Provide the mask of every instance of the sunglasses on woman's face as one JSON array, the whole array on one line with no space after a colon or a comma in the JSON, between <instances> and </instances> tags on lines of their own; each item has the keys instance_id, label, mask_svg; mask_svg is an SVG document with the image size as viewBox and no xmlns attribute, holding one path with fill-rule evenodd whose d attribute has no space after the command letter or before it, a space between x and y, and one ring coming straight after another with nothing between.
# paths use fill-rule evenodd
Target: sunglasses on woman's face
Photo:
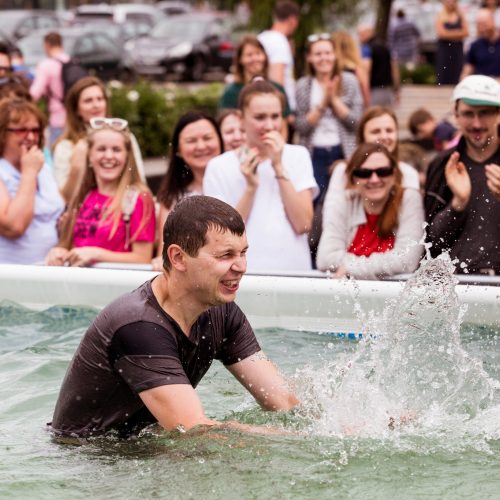
<instances>
[{"instance_id":1,"label":"sunglasses on woman's face","mask_svg":"<svg viewBox=\"0 0 500 500\"><path fill-rule=\"evenodd\" d=\"M120 118L119 118L92 117L89 122L91 128L95 130L99 130L106 127L119 131L125 130L128 126L128 121Z\"/></svg>"},{"instance_id":2,"label":"sunglasses on woman's face","mask_svg":"<svg viewBox=\"0 0 500 500\"><path fill-rule=\"evenodd\" d=\"M394 174L394 166L388 166L386 167L380 167L372 169L364 168L354 169L352 172L352 176L357 178L364 179L368 179L375 173L379 178L383 178L388 177Z\"/></svg>"},{"instance_id":3,"label":"sunglasses on woman's face","mask_svg":"<svg viewBox=\"0 0 500 500\"><path fill-rule=\"evenodd\" d=\"M16 128L12 127L10 127L6 129L6 130L20 137L24 137L31 133L32 134L36 136L39 136L41 132L41 128L39 127L32 128L22 127Z\"/></svg>"},{"instance_id":4,"label":"sunglasses on woman's face","mask_svg":"<svg viewBox=\"0 0 500 500\"><path fill-rule=\"evenodd\" d=\"M331 34L329 33L322 33L318 34L312 34L307 37L307 42L311 44L317 42L321 40L331 40Z\"/></svg>"}]
</instances>

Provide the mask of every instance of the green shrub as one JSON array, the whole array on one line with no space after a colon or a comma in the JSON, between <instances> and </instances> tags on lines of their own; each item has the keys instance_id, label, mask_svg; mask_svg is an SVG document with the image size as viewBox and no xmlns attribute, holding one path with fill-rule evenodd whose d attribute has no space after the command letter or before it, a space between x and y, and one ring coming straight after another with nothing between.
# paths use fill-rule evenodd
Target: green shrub
<instances>
[{"instance_id":1,"label":"green shrub","mask_svg":"<svg viewBox=\"0 0 500 500\"><path fill-rule=\"evenodd\" d=\"M154 85L145 81L130 85L123 85L117 81L109 84L110 105L112 115L128 120L130 128L136 137L144 157L152 157L167 156L174 127L179 118L186 112L190 110L204 111L210 115L215 116L220 95L224 84L215 83L193 90L170 83L163 86Z\"/></svg>"},{"instance_id":2,"label":"green shrub","mask_svg":"<svg viewBox=\"0 0 500 500\"><path fill-rule=\"evenodd\" d=\"M401 72L400 76L402 84L414 84L435 85L436 83L435 70L433 66L429 64L421 64L412 68L404 67L406 66L401 67Z\"/></svg>"}]
</instances>

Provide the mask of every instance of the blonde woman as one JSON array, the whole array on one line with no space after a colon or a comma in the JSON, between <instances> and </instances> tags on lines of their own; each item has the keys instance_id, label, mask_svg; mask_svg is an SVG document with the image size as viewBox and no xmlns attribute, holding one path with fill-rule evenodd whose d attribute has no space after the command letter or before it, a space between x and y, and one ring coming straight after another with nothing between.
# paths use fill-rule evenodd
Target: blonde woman
<instances>
[{"instance_id":1,"label":"blonde woman","mask_svg":"<svg viewBox=\"0 0 500 500\"><path fill-rule=\"evenodd\" d=\"M297 102L296 115L296 128L300 138L300 144L306 147L311 154L315 178L322 192L327 189L330 165L335 161L350 156L356 145L355 132L364 107L359 83L354 74L341 70L331 36L328 33L309 35L307 46L307 63L309 75L302 78L297 82L296 98Z\"/></svg>"},{"instance_id":2,"label":"blonde woman","mask_svg":"<svg viewBox=\"0 0 500 500\"><path fill-rule=\"evenodd\" d=\"M153 198L148 188L141 180L132 152L130 132L126 121L118 118L94 118L89 119L90 130L87 136L87 151L86 168L80 185L71 201L62 225L61 238L58 246L51 249L46 260L49 265L87 266L99 262L147 263L151 261L155 236L155 216Z\"/></svg>"},{"instance_id":3,"label":"blonde woman","mask_svg":"<svg viewBox=\"0 0 500 500\"><path fill-rule=\"evenodd\" d=\"M343 31L338 31L332 36L339 65L342 71L347 71L355 74L359 82L363 98L363 104L365 108L369 106L370 102L370 92L369 75L362 61L360 49L358 45L350 33Z\"/></svg>"}]
</instances>

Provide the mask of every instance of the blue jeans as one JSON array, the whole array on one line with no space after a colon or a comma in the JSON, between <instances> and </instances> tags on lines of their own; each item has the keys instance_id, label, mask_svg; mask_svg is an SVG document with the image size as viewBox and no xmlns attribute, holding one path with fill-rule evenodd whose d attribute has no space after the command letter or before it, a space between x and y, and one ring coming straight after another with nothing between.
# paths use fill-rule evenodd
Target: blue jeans
<instances>
[{"instance_id":1,"label":"blue jeans","mask_svg":"<svg viewBox=\"0 0 500 500\"><path fill-rule=\"evenodd\" d=\"M314 147L312 151L312 160L314 176L320 189L320 195L328 188L329 178L328 169L334 161L341 159L344 157L341 145L329 147Z\"/></svg>"},{"instance_id":2,"label":"blue jeans","mask_svg":"<svg viewBox=\"0 0 500 500\"><path fill-rule=\"evenodd\" d=\"M63 127L54 127L50 126L49 129L49 147L52 147L58 138L61 134L63 130Z\"/></svg>"}]
</instances>

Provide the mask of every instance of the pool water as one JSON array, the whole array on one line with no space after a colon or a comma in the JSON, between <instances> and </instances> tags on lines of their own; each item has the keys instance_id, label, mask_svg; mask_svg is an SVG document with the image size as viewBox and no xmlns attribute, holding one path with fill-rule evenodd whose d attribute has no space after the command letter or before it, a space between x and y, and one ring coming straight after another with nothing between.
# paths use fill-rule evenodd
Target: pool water
<instances>
[{"instance_id":1,"label":"pool water","mask_svg":"<svg viewBox=\"0 0 500 500\"><path fill-rule=\"evenodd\" d=\"M96 310L55 306L43 312L30 311L15 303L0 303L0 498L223 498L441 498L498 498L500 461L500 330L459 325L460 308L454 301L451 284L445 280L431 295L427 284L420 280L367 329L364 341L349 341L324 334L269 329L256 332L263 349L290 379L304 404L293 412L277 414L262 412L225 369L216 362L197 388L209 417L274 426L290 433L263 437L225 431L189 434L165 433L153 427L135 440L123 441L102 437L80 447L55 443L45 431L67 366L85 329L96 314ZM413 329L411 342L400 332ZM395 417L396 424L388 428L388 417ZM408 423L398 424L399 416L408 417ZM414 309L426 313L415 318Z\"/></svg>"}]
</instances>

